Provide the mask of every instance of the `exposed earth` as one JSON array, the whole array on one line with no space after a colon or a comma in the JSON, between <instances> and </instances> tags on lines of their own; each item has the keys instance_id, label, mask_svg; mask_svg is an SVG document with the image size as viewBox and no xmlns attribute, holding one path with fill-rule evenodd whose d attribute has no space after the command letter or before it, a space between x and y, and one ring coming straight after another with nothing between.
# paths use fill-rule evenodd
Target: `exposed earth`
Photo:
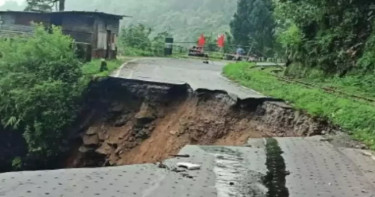
<instances>
[{"instance_id":1,"label":"exposed earth","mask_svg":"<svg viewBox=\"0 0 375 197\"><path fill-rule=\"evenodd\" d=\"M90 97L96 98L87 108L91 109L89 113L96 114L94 119L90 120L92 123L82 137L82 145L69 161L68 167L76 167L152 163L162 161L177 154L180 149L189 144L238 146L245 144L249 138L310 136L325 133L333 133L336 129L330 126L327 122L313 118L303 113L297 113L284 103L267 98L250 98L246 100L241 100L229 96L226 92L205 90L194 91L187 85L177 85L137 81L125 79L117 79L113 78L101 81L93 90Z\"/></svg>"},{"instance_id":2,"label":"exposed earth","mask_svg":"<svg viewBox=\"0 0 375 197\"><path fill-rule=\"evenodd\" d=\"M375 156L362 145L353 141L338 128L323 119L312 117L301 111L297 110L280 100L267 97L255 91L241 87L221 76L221 71L226 62L212 62L204 64L198 60L187 60L156 58L143 58L126 63L109 78L92 83L81 118L79 134L73 129L71 135L75 143L63 164L63 168L79 168L50 171L22 172L0 174L0 196L150 196L270 196L375 196ZM191 170L179 168L178 163L183 161L199 165L199 169Z\"/></svg>"}]
</instances>

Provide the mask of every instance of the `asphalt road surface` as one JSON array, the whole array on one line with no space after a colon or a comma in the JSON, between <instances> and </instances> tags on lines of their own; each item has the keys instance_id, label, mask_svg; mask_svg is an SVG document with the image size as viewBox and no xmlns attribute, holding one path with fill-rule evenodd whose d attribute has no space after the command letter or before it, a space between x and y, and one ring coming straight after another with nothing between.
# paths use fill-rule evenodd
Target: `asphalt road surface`
<instances>
[{"instance_id":1,"label":"asphalt road surface","mask_svg":"<svg viewBox=\"0 0 375 197\"><path fill-rule=\"evenodd\" d=\"M41 197L45 196L62 197L93 197L97 196L106 197L117 197L121 196L132 197L254 197L278 196L283 197L289 196L298 197L370 197L375 196L374 182L375 184L375 161L368 153L361 150L334 146L320 137L312 137L310 138L276 138L282 151L282 160L278 160L266 147L266 139L250 139L247 145L238 147L204 146L187 146L181 150L180 155L189 155L189 158L173 158L165 161L164 165L154 164L148 164L102 168L82 169L68 169L49 171L19 172L0 174L0 196L13 197ZM188 170L176 167L179 162L187 162L200 165L200 169L194 170ZM277 177L278 182L272 181L267 183L264 181L271 177ZM279 193L286 190L287 195ZM267 194L272 191L271 195Z\"/></svg>"},{"instance_id":2,"label":"asphalt road surface","mask_svg":"<svg viewBox=\"0 0 375 197\"><path fill-rule=\"evenodd\" d=\"M229 80L221 75L223 67L227 64L223 61L212 61L208 64L204 64L203 60L183 59L159 58L141 58L128 62L112 75L115 77L130 79L134 79L157 82L177 84L188 84L195 90L199 89L218 90L222 90L226 91L230 94L236 95L239 99L252 98L264 98L265 96L253 90L241 86Z\"/></svg>"},{"instance_id":3,"label":"asphalt road surface","mask_svg":"<svg viewBox=\"0 0 375 197\"><path fill-rule=\"evenodd\" d=\"M0 196L11 197L93 197L97 196L104 197L225 197L288 197L375 197L375 156L371 151L350 148L335 144L322 137L299 138L250 139L246 145L236 147L214 146L186 146L178 153L186 157L172 158L160 164L148 164L101 168L67 169L49 171L15 172L0 174ZM188 83L195 89L204 88L214 90L225 90L242 98L262 98L263 96L251 90L234 84L220 75L224 63L203 64L197 60L186 60L151 58L135 60L125 65L114 74L114 77L180 84ZM200 165L200 169L190 170L177 167L178 162L187 162Z\"/></svg>"}]
</instances>

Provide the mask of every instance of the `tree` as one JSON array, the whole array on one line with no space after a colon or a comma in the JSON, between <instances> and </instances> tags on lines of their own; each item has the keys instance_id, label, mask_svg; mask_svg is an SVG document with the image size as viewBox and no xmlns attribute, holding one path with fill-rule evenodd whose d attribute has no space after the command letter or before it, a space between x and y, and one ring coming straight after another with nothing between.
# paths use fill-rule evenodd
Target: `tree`
<instances>
[{"instance_id":1,"label":"tree","mask_svg":"<svg viewBox=\"0 0 375 197\"><path fill-rule=\"evenodd\" d=\"M37 26L32 37L17 37L6 40L0 39L0 110L0 127L10 128L22 132L28 146L28 150L30 154L38 155L45 157L54 156L58 154L62 147L62 140L65 136L65 133L75 119L78 108L78 101L82 93L80 63L76 57L73 46L73 39L63 34L60 28L54 27L50 30L45 30L44 26Z\"/></svg>"},{"instance_id":2,"label":"tree","mask_svg":"<svg viewBox=\"0 0 375 197\"><path fill-rule=\"evenodd\" d=\"M271 56L274 52L274 34L275 22L273 16L273 6L271 0L238 0L237 12L235 14L233 19L230 24L232 34L234 38L234 43L243 47L246 46L251 46L255 51L261 55L266 56Z\"/></svg>"},{"instance_id":3,"label":"tree","mask_svg":"<svg viewBox=\"0 0 375 197\"><path fill-rule=\"evenodd\" d=\"M237 0L179 0L126 0L126 4L124 0L111 0L107 1L103 0L70 0L66 2L67 9L75 9L79 8L85 10L97 10L124 15L135 16L130 20L126 20L126 26L135 25L140 23L152 28L153 32L152 37L157 33L166 31L172 35L175 41L180 42L194 42L203 32L206 36L211 33L214 35L222 34L230 31L229 24L236 9Z\"/></svg>"},{"instance_id":4,"label":"tree","mask_svg":"<svg viewBox=\"0 0 375 197\"><path fill-rule=\"evenodd\" d=\"M52 11L54 6L59 5L59 11L64 11L65 9L65 0L26 0L28 5L26 8L27 11Z\"/></svg>"},{"instance_id":5,"label":"tree","mask_svg":"<svg viewBox=\"0 0 375 197\"><path fill-rule=\"evenodd\" d=\"M321 70L328 74L337 74L342 77L350 71L362 69L361 67L371 68L375 67L375 59L373 53L375 47L372 47L375 39L371 39L371 33L374 32L373 27L375 14L371 7L373 0L358 0L354 1L342 0L274 0L275 10L274 16L278 22L278 26L277 35L285 50L287 50L292 61L303 66L307 72L312 68ZM303 75L309 73L300 73ZM358 62L358 59L363 60Z\"/></svg>"},{"instance_id":6,"label":"tree","mask_svg":"<svg viewBox=\"0 0 375 197\"><path fill-rule=\"evenodd\" d=\"M119 39L119 42L120 50L124 53L128 55L132 55L149 56L151 52L152 42L151 44L150 36L152 32L152 29L141 24L137 24L139 25L132 25L126 28L122 29Z\"/></svg>"},{"instance_id":7,"label":"tree","mask_svg":"<svg viewBox=\"0 0 375 197\"><path fill-rule=\"evenodd\" d=\"M157 56L163 56L164 54L165 43L165 39L170 36L168 32L162 32L160 33L159 33L153 38L151 42L152 50L153 54Z\"/></svg>"}]
</instances>

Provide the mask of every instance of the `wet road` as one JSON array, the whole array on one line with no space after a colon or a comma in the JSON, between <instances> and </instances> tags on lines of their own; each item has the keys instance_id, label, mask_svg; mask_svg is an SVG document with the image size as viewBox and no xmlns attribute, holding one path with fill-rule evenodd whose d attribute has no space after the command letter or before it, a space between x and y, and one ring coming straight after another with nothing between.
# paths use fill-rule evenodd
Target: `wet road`
<instances>
[{"instance_id":1,"label":"wet road","mask_svg":"<svg viewBox=\"0 0 375 197\"><path fill-rule=\"evenodd\" d=\"M220 90L224 90L231 94L235 95L241 99L250 98L263 98L266 97L253 90L240 86L237 84L230 81L221 75L222 70L226 63L222 61L210 61L210 64L204 64L202 60L184 59L158 58L141 58L129 62L113 74L114 77L117 77L129 79L136 79L140 80L176 84L188 84L195 90L199 89Z\"/></svg>"},{"instance_id":2,"label":"wet road","mask_svg":"<svg viewBox=\"0 0 375 197\"><path fill-rule=\"evenodd\" d=\"M185 196L194 197L252 197L273 196L314 197L318 196L327 197L370 197L375 196L375 160L362 150L341 147L337 147L319 137L311 137L309 138L275 138L281 151L276 151L275 146L268 146L265 139L251 139L246 146L236 147L206 146L187 146L181 150L180 154L191 156L187 158L173 158L165 161L163 165L149 164L91 169L70 169L50 171L20 172L0 174L0 196L13 197L40 197L44 196L85 197L103 196L104 197L130 196L139 197L181 197ZM178 162L188 162L201 165L201 169L190 171L175 167ZM276 184L274 180L280 180Z\"/></svg>"},{"instance_id":3,"label":"wet road","mask_svg":"<svg viewBox=\"0 0 375 197\"><path fill-rule=\"evenodd\" d=\"M67 169L50 171L18 172L0 174L0 197L41 197L45 196L72 197L116 197L120 196L133 197L261 197L269 196L290 197L375 197L375 155L369 151L349 148L334 145L321 137L300 138L250 139L246 145L237 147L209 146L186 146L180 151L179 155L190 155L186 158L171 158L162 165L148 164L90 169ZM225 90L242 98L262 98L263 96L251 90L236 85L219 75L224 63L203 64L196 60L185 60L153 58L147 58L128 63L115 73L115 77L180 84L188 83L195 89L204 88L214 90ZM202 168L193 171L177 168L178 162L189 162L195 164L199 164Z\"/></svg>"}]
</instances>

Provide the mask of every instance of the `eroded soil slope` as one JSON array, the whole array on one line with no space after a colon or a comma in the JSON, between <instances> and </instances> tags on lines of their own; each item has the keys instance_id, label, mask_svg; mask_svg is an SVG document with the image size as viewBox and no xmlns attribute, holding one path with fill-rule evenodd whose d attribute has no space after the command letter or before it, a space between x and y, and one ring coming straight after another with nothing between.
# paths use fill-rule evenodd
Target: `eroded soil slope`
<instances>
[{"instance_id":1,"label":"eroded soil slope","mask_svg":"<svg viewBox=\"0 0 375 197\"><path fill-rule=\"evenodd\" d=\"M221 145L244 145L248 138L254 138L276 136L306 136L320 134L324 132L331 132L336 129L329 126L326 122L312 118L300 112L295 111L284 103L267 99L257 99L239 100L230 96L226 92L202 90L194 91L187 85L180 85L160 84L120 79L107 79L93 85L90 93L84 119L88 126L81 135L81 139L76 149L72 151L70 156L65 167L103 166L158 162L175 155L184 145L191 144L210 145L214 144Z\"/></svg>"}]
</instances>

